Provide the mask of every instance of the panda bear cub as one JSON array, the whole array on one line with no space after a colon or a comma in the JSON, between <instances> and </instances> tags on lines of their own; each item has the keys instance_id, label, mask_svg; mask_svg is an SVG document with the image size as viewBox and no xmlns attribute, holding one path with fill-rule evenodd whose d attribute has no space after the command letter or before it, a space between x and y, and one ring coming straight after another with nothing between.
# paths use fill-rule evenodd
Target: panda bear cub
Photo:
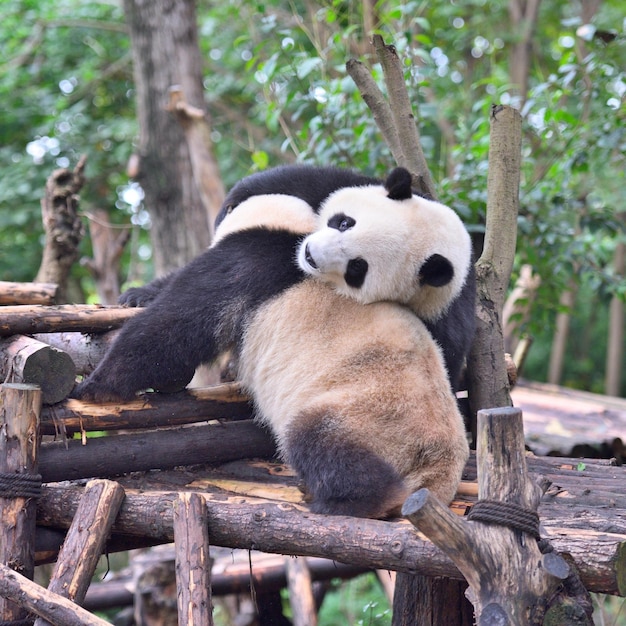
<instances>
[{"instance_id":1,"label":"panda bear cub","mask_svg":"<svg viewBox=\"0 0 626 626\"><path fill-rule=\"evenodd\" d=\"M469 237L458 217L448 207L411 195L410 180L401 175L387 181L389 189L375 186L337 191L322 206L316 231L301 242L298 252L299 265L310 277L260 306L246 326L238 360L238 378L254 399L257 418L273 432L282 458L293 467L304 482L314 512L378 518L397 514L408 494L425 486L444 502L452 500L469 453L464 424L449 383L441 352L422 321L408 307L417 306L420 313L434 318L445 310L463 287L472 254ZM236 212L224 219L218 231L235 227Z\"/></svg>"}]
</instances>

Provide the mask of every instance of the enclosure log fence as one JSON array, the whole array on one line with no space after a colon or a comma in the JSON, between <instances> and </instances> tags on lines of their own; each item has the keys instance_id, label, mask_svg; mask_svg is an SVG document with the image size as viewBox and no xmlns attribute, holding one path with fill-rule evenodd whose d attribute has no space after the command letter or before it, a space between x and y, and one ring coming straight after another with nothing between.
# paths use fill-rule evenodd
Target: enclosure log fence
<instances>
[{"instance_id":1,"label":"enclosure log fence","mask_svg":"<svg viewBox=\"0 0 626 626\"><path fill-rule=\"evenodd\" d=\"M0 509L2 513L2 524L0 528L0 564L8 565L15 571L32 578L34 572L36 501L41 489L41 477L37 474L38 452L38 424L41 407L41 391L35 386L12 383L0 385ZM19 622L27 618L27 612L20 606L8 599L7 595L0 593L0 621Z\"/></svg>"}]
</instances>

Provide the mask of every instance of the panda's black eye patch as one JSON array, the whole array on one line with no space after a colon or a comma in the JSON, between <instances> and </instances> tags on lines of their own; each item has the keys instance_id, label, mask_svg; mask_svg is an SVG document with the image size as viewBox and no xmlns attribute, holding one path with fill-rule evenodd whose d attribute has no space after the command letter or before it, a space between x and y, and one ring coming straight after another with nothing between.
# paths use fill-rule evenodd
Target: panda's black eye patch
<instances>
[{"instance_id":1,"label":"panda's black eye patch","mask_svg":"<svg viewBox=\"0 0 626 626\"><path fill-rule=\"evenodd\" d=\"M344 279L347 285L354 288L360 288L363 284L368 271L368 264L365 259L358 257L349 261L344 275Z\"/></svg>"},{"instance_id":2,"label":"panda's black eye patch","mask_svg":"<svg viewBox=\"0 0 626 626\"><path fill-rule=\"evenodd\" d=\"M353 227L357 223L354 219L342 213L339 213L334 215L328 220L327 224L329 228L338 229L341 233Z\"/></svg>"}]
</instances>

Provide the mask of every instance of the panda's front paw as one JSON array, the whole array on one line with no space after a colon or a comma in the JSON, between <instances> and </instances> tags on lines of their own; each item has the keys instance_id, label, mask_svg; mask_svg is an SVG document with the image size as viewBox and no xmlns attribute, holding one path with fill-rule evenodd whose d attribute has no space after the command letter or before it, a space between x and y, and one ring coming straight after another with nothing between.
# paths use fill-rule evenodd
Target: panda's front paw
<instances>
[{"instance_id":1,"label":"panda's front paw","mask_svg":"<svg viewBox=\"0 0 626 626\"><path fill-rule=\"evenodd\" d=\"M132 307L144 307L151 303L159 292L149 288L149 286L144 287L134 287L130 288L120 295L118 299L119 304Z\"/></svg>"},{"instance_id":2,"label":"panda's front paw","mask_svg":"<svg viewBox=\"0 0 626 626\"><path fill-rule=\"evenodd\" d=\"M121 402L129 400L126 394L122 393L111 388L106 385L97 383L89 378L76 385L68 398L79 400L86 402L100 403L113 402Z\"/></svg>"}]
</instances>

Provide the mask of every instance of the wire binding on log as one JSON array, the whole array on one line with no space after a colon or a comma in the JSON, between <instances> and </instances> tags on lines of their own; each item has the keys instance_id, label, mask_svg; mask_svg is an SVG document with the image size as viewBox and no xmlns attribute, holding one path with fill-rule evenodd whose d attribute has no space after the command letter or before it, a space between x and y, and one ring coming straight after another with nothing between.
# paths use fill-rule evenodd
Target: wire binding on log
<instances>
[{"instance_id":1,"label":"wire binding on log","mask_svg":"<svg viewBox=\"0 0 626 626\"><path fill-rule=\"evenodd\" d=\"M28 474L0 473L0 497L5 498L38 498L41 496L42 478L41 474ZM0 626L4 626L1 621Z\"/></svg>"}]
</instances>

